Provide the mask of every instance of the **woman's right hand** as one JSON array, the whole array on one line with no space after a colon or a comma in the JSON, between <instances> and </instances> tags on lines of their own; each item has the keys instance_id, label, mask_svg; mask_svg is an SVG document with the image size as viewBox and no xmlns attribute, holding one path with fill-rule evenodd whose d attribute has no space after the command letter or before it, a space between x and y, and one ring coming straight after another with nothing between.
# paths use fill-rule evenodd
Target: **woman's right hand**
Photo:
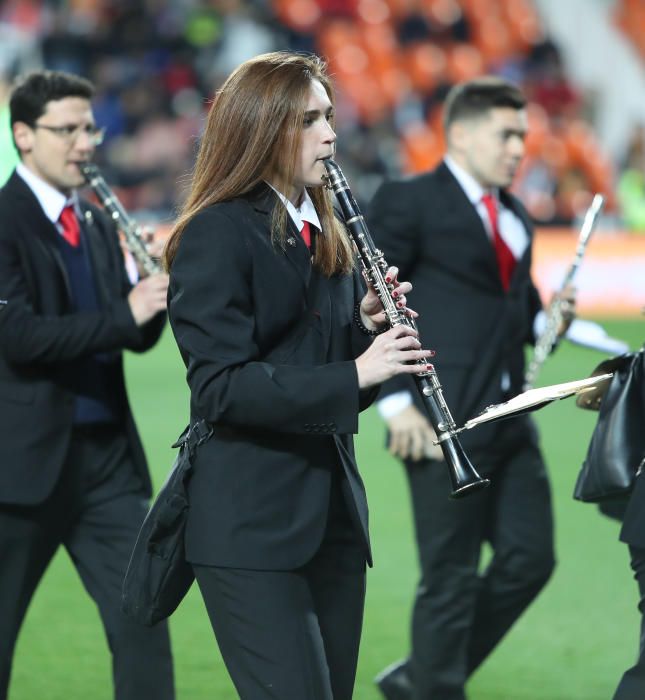
<instances>
[{"instance_id":1,"label":"woman's right hand","mask_svg":"<svg viewBox=\"0 0 645 700\"><path fill-rule=\"evenodd\" d=\"M417 337L418 333L413 328L403 325L398 325L377 336L368 349L355 360L358 376L359 389L364 389L377 385L399 374L416 374L423 370L423 365L417 364L407 364L417 360L432 357L435 353L430 350L423 350Z\"/></svg>"}]
</instances>

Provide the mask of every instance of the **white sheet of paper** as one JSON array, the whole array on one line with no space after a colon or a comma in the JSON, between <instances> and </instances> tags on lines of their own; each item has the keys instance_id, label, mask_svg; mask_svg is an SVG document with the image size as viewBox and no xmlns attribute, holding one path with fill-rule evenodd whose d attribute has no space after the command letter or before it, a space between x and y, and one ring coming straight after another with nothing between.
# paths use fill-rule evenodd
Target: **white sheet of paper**
<instances>
[{"instance_id":1,"label":"white sheet of paper","mask_svg":"<svg viewBox=\"0 0 645 700\"><path fill-rule=\"evenodd\" d=\"M483 423L512 416L518 414L533 411L553 401L562 399L588 391L594 388L604 381L608 381L614 374L610 373L582 379L528 390L514 397L508 401L488 407L477 416L464 423L463 429L470 429Z\"/></svg>"}]
</instances>

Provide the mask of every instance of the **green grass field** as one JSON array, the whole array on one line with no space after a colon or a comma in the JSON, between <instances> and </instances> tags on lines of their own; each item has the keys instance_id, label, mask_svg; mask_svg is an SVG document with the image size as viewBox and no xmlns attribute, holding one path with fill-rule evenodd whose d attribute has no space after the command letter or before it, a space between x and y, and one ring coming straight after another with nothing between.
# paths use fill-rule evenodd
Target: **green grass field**
<instances>
[{"instance_id":1,"label":"green grass field","mask_svg":"<svg viewBox=\"0 0 645 700\"><path fill-rule=\"evenodd\" d=\"M571 398L551 405L536 414L554 489L559 566L550 584L468 686L471 700L609 700L622 671L634 660L638 638L637 589L630 572L626 547L617 541L618 524L600 515L594 506L573 501L570 495L595 422L595 415L576 408ZM382 667L406 653L410 604L416 582L417 570L406 484L400 465L383 450L384 429L373 408L363 415L357 444L361 469L368 489L375 568L368 573L368 597L355 697L360 700L378 700L372 678ZM30 609L17 646L10 700L107 700L112 697L108 653L99 619L65 552L60 552L45 576ZM130 394L157 485L161 484L174 455L169 446L187 421L188 396L178 352L168 331L159 346L145 356L126 359ZM199 594L194 588L171 620L179 700L232 700L237 697L225 673ZM564 344L542 371L540 385L586 377L603 355ZM626 339L634 349L643 342L645 323L641 320L603 323L611 335Z\"/></svg>"}]
</instances>

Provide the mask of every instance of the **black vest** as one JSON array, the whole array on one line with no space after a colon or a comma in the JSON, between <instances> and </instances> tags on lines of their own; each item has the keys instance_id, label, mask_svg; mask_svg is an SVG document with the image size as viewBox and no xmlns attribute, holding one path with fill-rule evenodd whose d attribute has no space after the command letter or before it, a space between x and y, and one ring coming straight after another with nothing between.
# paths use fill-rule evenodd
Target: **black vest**
<instances>
[{"instance_id":1,"label":"black vest","mask_svg":"<svg viewBox=\"0 0 645 700\"><path fill-rule=\"evenodd\" d=\"M113 389L118 376L118 365L108 354L97 354L92 356L77 359L70 369L73 374L73 389L76 396L74 423L79 424L116 423L120 417L119 403ZM100 311L101 307L96 288L85 235L81 227L80 244L74 248L61 235L57 237L60 250L68 274L72 297L73 311L76 313Z\"/></svg>"}]
</instances>

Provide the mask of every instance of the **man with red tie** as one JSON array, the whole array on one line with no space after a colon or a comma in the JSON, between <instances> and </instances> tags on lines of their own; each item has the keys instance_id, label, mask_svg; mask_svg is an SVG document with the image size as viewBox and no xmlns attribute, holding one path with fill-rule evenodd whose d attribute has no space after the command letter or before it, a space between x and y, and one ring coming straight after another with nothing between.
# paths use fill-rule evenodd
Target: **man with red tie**
<instances>
[{"instance_id":1,"label":"man with red tie","mask_svg":"<svg viewBox=\"0 0 645 700\"><path fill-rule=\"evenodd\" d=\"M122 350L145 351L157 342L165 321L167 275L154 275L132 285L127 276L117 233L111 221L97 208L80 198L76 189L84 183L78 164L90 159L103 134L94 121L90 102L94 89L88 81L63 72L39 71L19 79L10 96L10 122L20 162L0 193L0 700L7 697L13 652L18 632L38 583L60 545L66 548L86 589L98 607L110 646L116 700L174 699L170 643L165 623L149 630L129 621L120 610L122 579L152 490L146 461L129 406L122 372Z\"/></svg>"},{"instance_id":2,"label":"man with red tie","mask_svg":"<svg viewBox=\"0 0 645 700\"><path fill-rule=\"evenodd\" d=\"M377 191L367 218L372 232L388 263L398 266L402 277L414 285L412 307L419 311L420 338L437 351L435 363L448 405L458 426L489 405L499 403L522 391L525 345L534 342L542 304L530 276L532 225L521 203L507 191L522 159L527 128L526 100L516 87L496 78L482 78L453 87L445 102L444 121L447 149L443 162L433 171L405 180L386 183ZM481 426L460 436L463 447L480 474L491 479L490 487L460 500L450 500L448 475L432 429L408 380L401 376L384 385L378 407L388 426L390 451L404 461L411 491L421 574L412 617L410 658L388 668L375 680L387 700L465 700L464 685L546 583L554 567L553 528L549 483L533 422L526 416ZM491 544L494 555L483 574L477 571L484 542ZM499 689L502 697L513 697L512 688Z\"/></svg>"}]
</instances>

